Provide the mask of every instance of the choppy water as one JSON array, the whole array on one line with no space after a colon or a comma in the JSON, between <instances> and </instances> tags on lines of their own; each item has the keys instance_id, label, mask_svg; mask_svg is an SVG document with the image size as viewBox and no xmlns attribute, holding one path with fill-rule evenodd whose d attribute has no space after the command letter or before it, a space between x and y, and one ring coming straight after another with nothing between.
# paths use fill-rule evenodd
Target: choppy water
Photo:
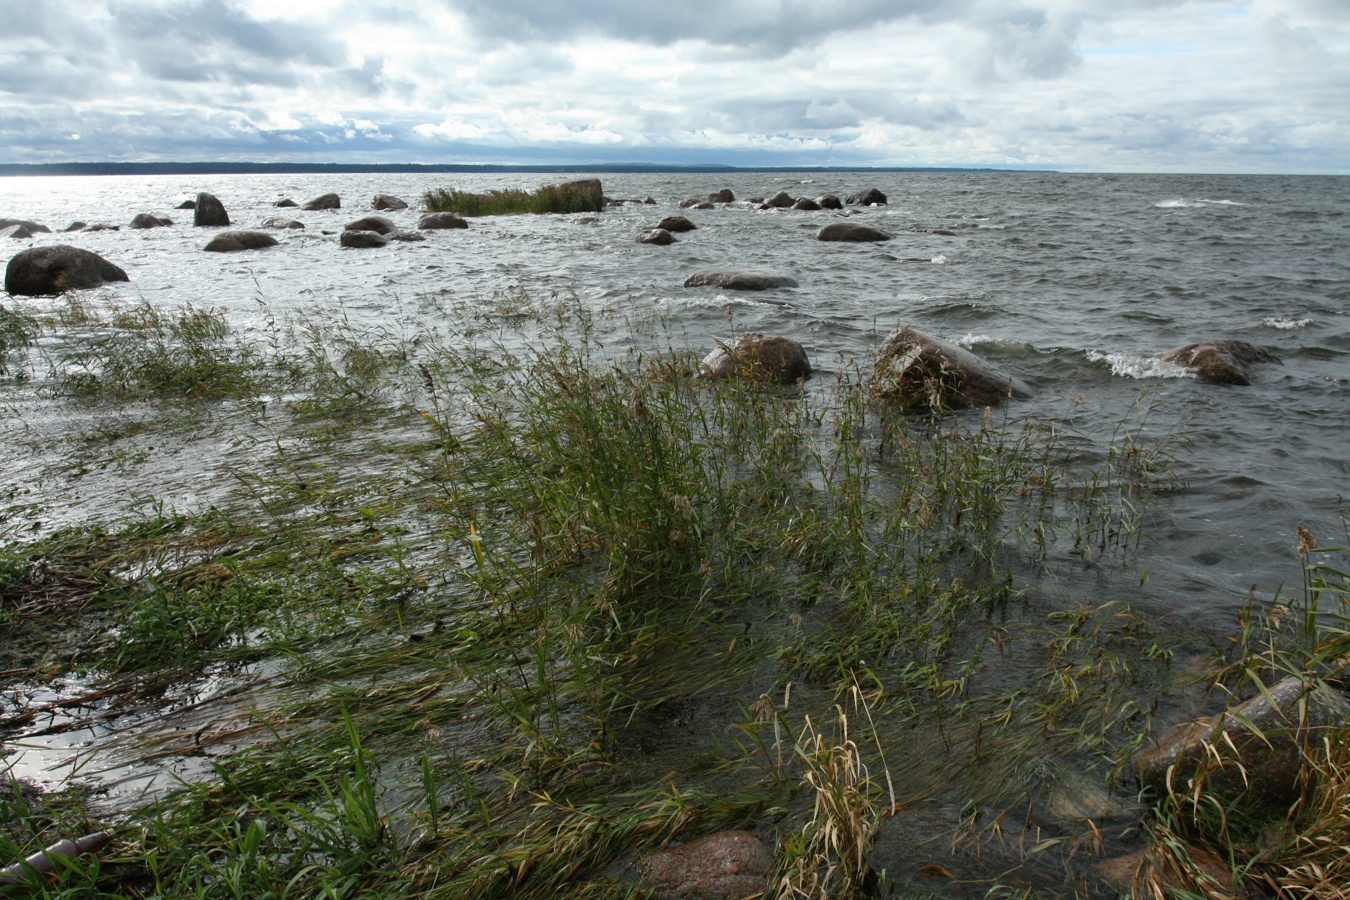
<instances>
[{"instance_id":1,"label":"choppy water","mask_svg":"<svg viewBox=\"0 0 1350 900\"><path fill-rule=\"evenodd\" d=\"M583 217L525 216L475 220L467 231L428 232L428 241L365 251L340 249L335 235L382 191L415 202L428 188L538 187L549 176L370 175L0 178L0 215L37 220L57 230L73 220L121 224L122 231L38 236L33 243L70 243L98 252L128 271L132 282L103 289L124 300L222 307L244 325L265 306L274 312L318 306L374 323L435 313L420 297L487 303L497 294L573 292L593 307L660 308L695 350L748 327L801 340L822 377L859 359L901 321L963 343L1016 373L1038 392L1014 412L1054 418L1074 432L1105 439L1146 392L1152 434L1183 428L1192 440L1179 469L1187 487L1164 498L1150 529L1152 540L1130 564L1149 575L1142 592L1173 604L1194 621L1225 629L1253 584L1261 597L1298 580L1295 526L1306 525L1327 545L1345 541L1338 505L1347 483L1346 427L1350 404L1350 179L1329 177L1083 175L966 173L718 173L706 175L606 175L602 180L610 198L655 198L656 205L625 204L584 225ZM870 185L889 195L889 206L854 211L855 219L895 233L890 243L853 245L816 242L812 237L838 212L757 211L744 206L685 212L699 227L668 248L636 244L633 238L687 198L729 187L738 196L849 194ZM1176 346L1211 338L1242 338L1268 348L1284 361L1247 388L1206 385L1154 357ZM299 219L307 229L277 233L282 247L245 254L203 254L207 236L175 205L206 190L222 199L236 227L254 227L273 214ZM751 295L681 287L690 271L721 265L757 266L791 274L801 287ZM303 202L329 190L341 194L345 208L327 213L275 209L283 196ZM1091 601L1112 590L1090 574L1055 589ZM145 232L125 229L133 214L168 214L177 225ZM384 214L411 229L417 211ZM5 301L29 308L49 301L11 298Z\"/></svg>"}]
</instances>

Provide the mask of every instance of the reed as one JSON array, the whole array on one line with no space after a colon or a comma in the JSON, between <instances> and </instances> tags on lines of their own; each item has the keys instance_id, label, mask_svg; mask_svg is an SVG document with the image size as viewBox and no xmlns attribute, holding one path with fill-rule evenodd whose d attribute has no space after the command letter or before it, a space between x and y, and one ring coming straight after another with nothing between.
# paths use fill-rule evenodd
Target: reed
<instances>
[{"instance_id":1,"label":"reed","mask_svg":"<svg viewBox=\"0 0 1350 900\"><path fill-rule=\"evenodd\" d=\"M606 202L598 181L581 181L542 187L532 192L519 189L499 189L486 192L473 192L442 188L429 191L423 196L423 206L429 212L451 212L467 217L479 217L493 215L590 213L602 212Z\"/></svg>"}]
</instances>

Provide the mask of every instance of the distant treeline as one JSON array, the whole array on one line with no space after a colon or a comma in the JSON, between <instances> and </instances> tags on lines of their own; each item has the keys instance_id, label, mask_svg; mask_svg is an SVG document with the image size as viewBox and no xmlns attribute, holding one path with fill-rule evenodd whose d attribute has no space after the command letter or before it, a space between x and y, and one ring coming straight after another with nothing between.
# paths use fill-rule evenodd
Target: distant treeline
<instances>
[{"instance_id":1,"label":"distant treeline","mask_svg":"<svg viewBox=\"0 0 1350 900\"><path fill-rule=\"evenodd\" d=\"M986 168L942 167L899 167L831 166L809 167L764 166L625 164L620 163L556 166L536 165L406 164L199 162L149 162L143 163L90 162L86 163L0 164L0 176L107 175L294 174L365 173L611 173L828 172L866 171L885 172L1005 172L1020 171Z\"/></svg>"}]
</instances>

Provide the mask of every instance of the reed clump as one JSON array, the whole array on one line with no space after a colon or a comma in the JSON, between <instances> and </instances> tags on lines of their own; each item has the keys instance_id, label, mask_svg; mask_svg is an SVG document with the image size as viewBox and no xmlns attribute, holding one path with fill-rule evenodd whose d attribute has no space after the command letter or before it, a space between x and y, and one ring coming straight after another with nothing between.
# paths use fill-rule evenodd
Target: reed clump
<instances>
[{"instance_id":1,"label":"reed clump","mask_svg":"<svg viewBox=\"0 0 1350 900\"><path fill-rule=\"evenodd\" d=\"M544 186L534 191L513 188L476 192L440 188L429 191L423 196L423 205L427 212L452 212L469 218L493 215L593 213L603 211L606 202L599 180L589 179L574 182Z\"/></svg>"}]
</instances>

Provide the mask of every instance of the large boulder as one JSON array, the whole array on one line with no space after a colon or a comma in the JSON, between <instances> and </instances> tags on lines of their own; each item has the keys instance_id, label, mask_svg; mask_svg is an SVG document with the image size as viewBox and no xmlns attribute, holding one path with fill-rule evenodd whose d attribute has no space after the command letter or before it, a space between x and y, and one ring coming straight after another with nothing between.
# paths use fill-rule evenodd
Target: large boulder
<instances>
[{"instance_id":1,"label":"large boulder","mask_svg":"<svg viewBox=\"0 0 1350 900\"><path fill-rule=\"evenodd\" d=\"M859 191L847 196L846 203L850 205L859 205L863 206L878 205L887 205L887 198L884 193L874 187L870 187Z\"/></svg>"},{"instance_id":2,"label":"large boulder","mask_svg":"<svg viewBox=\"0 0 1350 900\"><path fill-rule=\"evenodd\" d=\"M686 217L678 215L665 216L655 227L672 233L681 233L695 230L696 226Z\"/></svg>"},{"instance_id":3,"label":"large boulder","mask_svg":"<svg viewBox=\"0 0 1350 900\"><path fill-rule=\"evenodd\" d=\"M466 220L452 212L439 212L425 215L418 222L418 230L465 229L469 227Z\"/></svg>"},{"instance_id":4,"label":"large boulder","mask_svg":"<svg viewBox=\"0 0 1350 900\"><path fill-rule=\"evenodd\" d=\"M1220 799L1226 806L1241 798L1268 809L1286 809L1299 795L1299 779L1304 750L1332 728L1343 726L1350 711L1345 698L1333 689L1292 676L1224 712L1173 726L1135 759L1141 783L1162 797L1171 789L1181 794L1191 794L1194 788L1188 783L1198 775L1203 777L1205 792Z\"/></svg>"},{"instance_id":5,"label":"large boulder","mask_svg":"<svg viewBox=\"0 0 1350 900\"><path fill-rule=\"evenodd\" d=\"M231 224L228 215L222 202L212 194L202 192L197 195L194 210L194 226L205 227L227 227Z\"/></svg>"},{"instance_id":6,"label":"large boulder","mask_svg":"<svg viewBox=\"0 0 1350 900\"><path fill-rule=\"evenodd\" d=\"M816 201L822 209L840 210L843 209L843 204L837 195L831 194L826 194L816 198Z\"/></svg>"},{"instance_id":7,"label":"large boulder","mask_svg":"<svg viewBox=\"0 0 1350 900\"><path fill-rule=\"evenodd\" d=\"M23 226L30 234L45 233L50 233L53 231L48 226L28 220L24 220L9 218L0 218L0 229L5 229L15 226Z\"/></svg>"},{"instance_id":8,"label":"large boulder","mask_svg":"<svg viewBox=\"0 0 1350 900\"><path fill-rule=\"evenodd\" d=\"M646 229L637 236L637 242L662 246L668 245L676 242L676 238L667 230L660 228Z\"/></svg>"},{"instance_id":9,"label":"large boulder","mask_svg":"<svg viewBox=\"0 0 1350 900\"><path fill-rule=\"evenodd\" d=\"M724 188L708 196L707 200L712 203L731 203L735 202L735 197L733 192L729 189Z\"/></svg>"},{"instance_id":10,"label":"large boulder","mask_svg":"<svg viewBox=\"0 0 1350 900\"><path fill-rule=\"evenodd\" d=\"M344 231L371 231L383 235L388 235L398 230L396 225L389 219L382 216L370 215L349 223L345 226Z\"/></svg>"},{"instance_id":11,"label":"large boulder","mask_svg":"<svg viewBox=\"0 0 1350 900\"><path fill-rule=\"evenodd\" d=\"M133 229L147 229L171 226L173 223L171 219L154 215L149 213L139 213L132 220L129 227Z\"/></svg>"},{"instance_id":12,"label":"large boulder","mask_svg":"<svg viewBox=\"0 0 1350 900\"><path fill-rule=\"evenodd\" d=\"M68 245L50 245L23 250L10 260L6 269L4 288L12 295L40 296L55 295L71 290L97 287L105 282L129 281L127 272L95 253Z\"/></svg>"},{"instance_id":13,"label":"large boulder","mask_svg":"<svg viewBox=\"0 0 1350 900\"><path fill-rule=\"evenodd\" d=\"M888 233L870 226L849 222L839 222L827 225L820 229L816 237L818 241L837 242L872 242L889 240L893 237Z\"/></svg>"},{"instance_id":14,"label":"large boulder","mask_svg":"<svg viewBox=\"0 0 1350 900\"><path fill-rule=\"evenodd\" d=\"M1269 363L1280 364L1280 360L1265 349L1241 340L1217 340L1186 345L1168 352L1161 358L1165 361L1178 363L1195 372L1200 381L1213 384L1250 385L1252 380L1251 369L1253 365Z\"/></svg>"},{"instance_id":15,"label":"large boulder","mask_svg":"<svg viewBox=\"0 0 1350 900\"><path fill-rule=\"evenodd\" d=\"M737 290L764 290L783 287L797 287L798 283L795 279L781 274L758 269L715 269L697 272L688 276L684 282L685 287L709 286Z\"/></svg>"},{"instance_id":16,"label":"large boulder","mask_svg":"<svg viewBox=\"0 0 1350 900\"><path fill-rule=\"evenodd\" d=\"M726 831L712 834L643 858L637 865L643 884L653 890L660 900L736 900L765 893L769 887L769 878L773 865L773 856L761 840L746 831Z\"/></svg>"},{"instance_id":17,"label":"large boulder","mask_svg":"<svg viewBox=\"0 0 1350 900\"><path fill-rule=\"evenodd\" d=\"M785 337L769 336L759 332L744 332L728 343L721 343L700 362L699 376L710 380L736 376L769 383L793 383L808 378L812 371L806 352L800 343Z\"/></svg>"},{"instance_id":18,"label":"large boulder","mask_svg":"<svg viewBox=\"0 0 1350 900\"><path fill-rule=\"evenodd\" d=\"M935 410L996 405L1009 398L1028 398L1032 392L1023 382L961 347L905 326L889 336L880 347L874 367L871 388L873 396L907 410Z\"/></svg>"},{"instance_id":19,"label":"large boulder","mask_svg":"<svg viewBox=\"0 0 1350 900\"><path fill-rule=\"evenodd\" d=\"M203 249L209 252L235 252L259 249L278 245L279 241L275 237L261 232L242 230L240 231L227 231L217 234Z\"/></svg>"},{"instance_id":20,"label":"large boulder","mask_svg":"<svg viewBox=\"0 0 1350 900\"><path fill-rule=\"evenodd\" d=\"M344 230L340 237L340 246L352 248L377 248L387 246L388 238L381 234L373 231Z\"/></svg>"},{"instance_id":21,"label":"large boulder","mask_svg":"<svg viewBox=\"0 0 1350 900\"><path fill-rule=\"evenodd\" d=\"M396 196L384 194L378 194L373 197L372 206L373 209L382 211L403 210L408 208L407 202Z\"/></svg>"},{"instance_id":22,"label":"large boulder","mask_svg":"<svg viewBox=\"0 0 1350 900\"><path fill-rule=\"evenodd\" d=\"M333 210L341 208L341 203L339 195L335 193L327 193L313 199L303 204L302 208L309 211L320 210Z\"/></svg>"},{"instance_id":23,"label":"large boulder","mask_svg":"<svg viewBox=\"0 0 1350 900\"><path fill-rule=\"evenodd\" d=\"M797 200L785 191L781 191L764 201L765 205L776 208L790 208Z\"/></svg>"}]
</instances>

